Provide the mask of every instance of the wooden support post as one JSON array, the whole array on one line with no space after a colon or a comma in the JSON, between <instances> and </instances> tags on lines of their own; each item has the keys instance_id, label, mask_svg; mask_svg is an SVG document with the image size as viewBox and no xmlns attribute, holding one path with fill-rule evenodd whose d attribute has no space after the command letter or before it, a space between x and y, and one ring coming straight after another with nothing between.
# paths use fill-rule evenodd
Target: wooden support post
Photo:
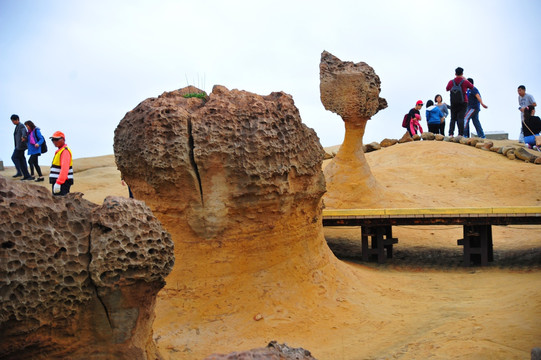
<instances>
[{"instance_id":1,"label":"wooden support post","mask_svg":"<svg viewBox=\"0 0 541 360\"><path fill-rule=\"evenodd\" d=\"M485 225L464 225L463 230L463 239L459 239L456 243L464 246L463 253L463 266L471 266L477 260L481 266L487 266L489 262L493 262L493 244L491 227L490 223Z\"/></svg>"},{"instance_id":2,"label":"wooden support post","mask_svg":"<svg viewBox=\"0 0 541 360\"><path fill-rule=\"evenodd\" d=\"M385 263L386 258L392 258L392 245L397 243L398 239L392 237L392 226L388 225L383 225L379 226L361 226L362 256L362 261L369 261L371 255L376 255L378 263ZM369 245L369 237L370 239L370 248ZM387 254L384 254L386 250Z\"/></svg>"}]
</instances>

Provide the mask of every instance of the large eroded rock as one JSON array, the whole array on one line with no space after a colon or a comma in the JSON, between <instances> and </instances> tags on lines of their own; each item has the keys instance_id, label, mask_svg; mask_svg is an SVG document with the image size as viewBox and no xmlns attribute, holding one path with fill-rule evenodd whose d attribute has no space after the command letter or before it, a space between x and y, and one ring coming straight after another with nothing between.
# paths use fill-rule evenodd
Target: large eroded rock
<instances>
[{"instance_id":1,"label":"large eroded rock","mask_svg":"<svg viewBox=\"0 0 541 360\"><path fill-rule=\"evenodd\" d=\"M45 187L7 180L0 176L0 297L0 359L64 358L77 359L153 359L160 357L152 338L152 326L156 294L165 284L164 280L174 264L173 245L169 235L144 203L123 198L109 197L99 206L84 200L79 193L53 198Z\"/></svg>"},{"instance_id":2,"label":"large eroded rock","mask_svg":"<svg viewBox=\"0 0 541 360\"><path fill-rule=\"evenodd\" d=\"M363 138L367 121L379 111L387 107L387 101L380 97L380 80L372 67L365 63L344 62L328 52L324 51L321 55L320 70L320 90L321 100L325 108L341 116L345 125L345 138L337 154L325 168L324 172L327 185L327 192L324 197L325 206L329 208L360 208L373 206L381 200L384 189L375 179L365 158L363 148Z\"/></svg>"},{"instance_id":3,"label":"large eroded rock","mask_svg":"<svg viewBox=\"0 0 541 360\"><path fill-rule=\"evenodd\" d=\"M321 225L321 197L326 188L321 168L324 152L314 131L304 125L290 95L278 91L267 96L216 86L206 99L184 98L185 94L201 91L192 87L164 93L158 97L144 100L121 120L115 132L114 150L118 167L136 197L144 200L172 235L175 245L176 264L159 298L155 330L160 338L159 345L171 351L171 357L178 351L191 354L191 358L200 358L212 352L227 352L235 349L221 348L221 343L213 340L216 336L225 339L223 324L244 324L228 328L228 336L246 338L237 331L247 332L257 345L267 340L266 336L280 330L264 319L270 312L281 311L308 315L309 303L316 298L323 302L332 298L336 284L336 260L326 245ZM191 337L202 334L196 342Z\"/></svg>"}]
</instances>

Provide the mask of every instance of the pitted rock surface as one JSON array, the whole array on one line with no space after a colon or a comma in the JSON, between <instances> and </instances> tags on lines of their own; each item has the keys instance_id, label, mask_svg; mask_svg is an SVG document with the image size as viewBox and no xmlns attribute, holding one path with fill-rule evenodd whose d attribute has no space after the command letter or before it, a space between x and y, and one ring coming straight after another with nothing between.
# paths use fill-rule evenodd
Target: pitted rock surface
<instances>
[{"instance_id":1,"label":"pitted rock surface","mask_svg":"<svg viewBox=\"0 0 541 360\"><path fill-rule=\"evenodd\" d=\"M0 315L0 357L23 359L39 356L76 358L90 350L97 359L106 358L108 353L119 353L118 358L146 358L155 354L151 329L153 308L156 293L164 284L164 279L171 269L174 261L172 242L169 235L143 203L122 198L107 198L101 207L83 199L79 192L63 197L53 197L45 187L10 181L0 176L0 258L2 262L0 269L0 292L1 296Z\"/></svg>"},{"instance_id":2,"label":"pitted rock surface","mask_svg":"<svg viewBox=\"0 0 541 360\"><path fill-rule=\"evenodd\" d=\"M355 63L342 61L327 51L322 52L320 65L320 88L321 100L326 110L331 111L341 116L344 121L351 121L368 120L380 110L387 108L387 101L383 98L379 97L380 92L381 82L379 78L372 67L363 62Z\"/></svg>"},{"instance_id":3,"label":"pitted rock surface","mask_svg":"<svg viewBox=\"0 0 541 360\"><path fill-rule=\"evenodd\" d=\"M269 211L281 217L279 203L296 200L317 202L325 190L320 168L324 152L314 131L302 124L298 111L290 95L280 92L262 96L244 91L229 90L222 86L215 86L208 99L184 98L184 94L195 91L192 87L164 93L159 97L145 100L125 116L116 129L114 148L118 167L136 197L152 203L152 198L162 198L155 205L154 211L160 213L174 212L184 213L192 230L204 238L214 238L226 229L234 227L239 223L235 216L250 217L254 216L243 212L251 210L256 202L263 207L270 207Z\"/></svg>"},{"instance_id":4,"label":"pitted rock surface","mask_svg":"<svg viewBox=\"0 0 541 360\"><path fill-rule=\"evenodd\" d=\"M363 149L363 137L368 120L379 111L387 107L387 101L379 96L381 83L373 68L363 62L356 63L343 61L326 51L322 52L320 66L320 95L322 103L326 109L341 116L345 126L345 135L344 140L337 154L324 170L327 187L327 192L324 197L325 207L330 208L350 208L381 207L385 206L380 201L385 190L375 179L366 160ZM395 195L400 198L400 193Z\"/></svg>"},{"instance_id":5,"label":"pitted rock surface","mask_svg":"<svg viewBox=\"0 0 541 360\"><path fill-rule=\"evenodd\" d=\"M182 351L188 343L191 358L204 358L227 338L243 337L239 332L250 332L250 337L260 343L279 330L269 322L251 320L262 310L259 304L267 304L299 317L310 316L308 310L316 297L321 307L337 303L333 294L337 284L339 263L330 251L324 239L321 217L321 197L325 190L324 176L321 170L324 152L314 131L303 124L292 97L282 92L275 92L265 96L215 85L207 99L185 98L185 94L195 90L186 88L164 93L156 98L146 99L125 115L116 129L114 147L117 166L137 199L142 199L170 232L175 243L176 262L157 304L155 331L162 351ZM226 334L216 327L236 323L241 324ZM196 344L192 340L194 325L202 335Z\"/></svg>"},{"instance_id":6,"label":"pitted rock surface","mask_svg":"<svg viewBox=\"0 0 541 360\"><path fill-rule=\"evenodd\" d=\"M107 197L100 208L93 212L92 227L90 234L90 251L92 258L89 268L93 283L99 287L113 287L133 284L141 280L148 283L155 282L163 282L165 278L170 272L174 264L173 245L170 235L163 228L146 205L140 201L135 201L120 197Z\"/></svg>"}]
</instances>

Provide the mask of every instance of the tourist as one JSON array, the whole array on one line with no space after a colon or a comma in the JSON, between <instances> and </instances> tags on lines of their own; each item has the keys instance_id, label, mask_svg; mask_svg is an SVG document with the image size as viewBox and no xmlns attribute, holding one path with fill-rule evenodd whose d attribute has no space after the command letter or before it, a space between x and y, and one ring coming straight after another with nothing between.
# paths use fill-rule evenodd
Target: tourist
<instances>
[{"instance_id":1,"label":"tourist","mask_svg":"<svg viewBox=\"0 0 541 360\"><path fill-rule=\"evenodd\" d=\"M444 123L445 117L441 110L439 106L435 105L432 100L428 100L426 106L427 106L426 111L426 116L428 127L428 131L437 134L444 134L441 130L441 124Z\"/></svg>"},{"instance_id":2,"label":"tourist","mask_svg":"<svg viewBox=\"0 0 541 360\"><path fill-rule=\"evenodd\" d=\"M526 93L526 88L524 85L520 85L517 90L518 92L519 111L521 111L521 130L519 136L519 142L524 143L523 125L522 127L522 125L524 121L524 109L530 105L537 106L536 102L532 95Z\"/></svg>"},{"instance_id":3,"label":"tourist","mask_svg":"<svg viewBox=\"0 0 541 360\"><path fill-rule=\"evenodd\" d=\"M39 182L44 181L44 179L38 162L38 158L41 154L42 149L41 147L45 140L41 133L39 128L34 125L36 124L29 120L24 123L28 131L28 154L30 157L28 161L30 168L30 176L33 177L35 168L38 178L34 181Z\"/></svg>"},{"instance_id":4,"label":"tourist","mask_svg":"<svg viewBox=\"0 0 541 360\"><path fill-rule=\"evenodd\" d=\"M424 104L423 104L422 100L418 100L416 103L415 107L410 110L406 119L406 123L405 126L410 136L412 136L415 134L412 132L411 121L416 118L416 114L417 115L420 117L417 119L418 122L421 119L420 114L420 110Z\"/></svg>"},{"instance_id":5,"label":"tourist","mask_svg":"<svg viewBox=\"0 0 541 360\"><path fill-rule=\"evenodd\" d=\"M23 176L22 180L33 180L28 171L26 159L24 153L27 147L27 130L25 126L21 123L18 115L14 114L10 116L12 123L15 125L14 138L15 149L11 158L15 166L17 173L12 177L16 178L22 176Z\"/></svg>"},{"instance_id":6,"label":"tourist","mask_svg":"<svg viewBox=\"0 0 541 360\"><path fill-rule=\"evenodd\" d=\"M445 119L448 116L450 107L449 105L443 102L441 94L437 94L434 99L436 106L438 106L443 114L444 114L444 120L441 122L440 127L440 134L444 136L445 124Z\"/></svg>"},{"instance_id":7,"label":"tourist","mask_svg":"<svg viewBox=\"0 0 541 360\"><path fill-rule=\"evenodd\" d=\"M483 102L480 93L478 89L474 86L472 89L467 91L468 97L468 105L464 120L464 137L470 137L469 124L470 117L477 133L477 136L481 138L486 138L479 119L480 105L482 105L485 109L488 108ZM473 85L475 81L471 78L466 79Z\"/></svg>"},{"instance_id":8,"label":"tourist","mask_svg":"<svg viewBox=\"0 0 541 360\"><path fill-rule=\"evenodd\" d=\"M415 114L415 117L411 119L410 124L410 134L416 135L419 131L420 134L424 133L420 123L421 118L420 114Z\"/></svg>"},{"instance_id":9,"label":"tourist","mask_svg":"<svg viewBox=\"0 0 541 360\"><path fill-rule=\"evenodd\" d=\"M62 196L68 194L73 183L73 160L71 151L65 143L65 137L63 133L57 130L50 138L57 149L55 153L50 170L49 181L53 186L52 189L53 195Z\"/></svg>"},{"instance_id":10,"label":"tourist","mask_svg":"<svg viewBox=\"0 0 541 360\"><path fill-rule=\"evenodd\" d=\"M524 141L526 145L530 148L535 148L536 150L540 150L536 142L535 137L540 135L541 131L541 119L537 116L535 116L535 105L528 105L523 111L524 116L523 127Z\"/></svg>"},{"instance_id":11,"label":"tourist","mask_svg":"<svg viewBox=\"0 0 541 360\"><path fill-rule=\"evenodd\" d=\"M454 136L455 124L458 129L458 135L462 137L464 128L464 118L467 107L467 89L472 89L473 85L463 77L463 68L457 67L455 70L455 78L449 81L445 90L450 91L451 103L451 119L449 129L449 136Z\"/></svg>"}]
</instances>

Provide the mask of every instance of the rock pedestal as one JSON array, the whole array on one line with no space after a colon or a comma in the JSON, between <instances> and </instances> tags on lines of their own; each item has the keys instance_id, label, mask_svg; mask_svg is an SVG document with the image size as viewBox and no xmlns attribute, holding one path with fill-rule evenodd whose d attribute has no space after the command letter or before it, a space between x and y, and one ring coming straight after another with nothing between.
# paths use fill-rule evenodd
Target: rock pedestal
<instances>
[{"instance_id":1,"label":"rock pedestal","mask_svg":"<svg viewBox=\"0 0 541 360\"><path fill-rule=\"evenodd\" d=\"M258 327L251 335L261 334L260 344L265 341L261 327L270 333L275 330L264 320L268 313L277 309L296 314L305 313L314 297L324 302L332 297L336 284L336 260L327 246L323 235L321 219L321 197L326 188L321 168L324 152L314 131L303 124L291 96L279 91L266 96L215 86L207 98L186 98L188 93L201 90L189 88L164 93L160 96L143 101L123 118L116 129L114 147L117 165L136 198L144 200L172 235L175 245L176 264L160 297L156 331L163 346L180 351L187 345L191 351L207 351L215 333L223 335L219 324L250 320L248 325L243 324L243 332ZM205 334L206 345L192 343L193 327Z\"/></svg>"},{"instance_id":2,"label":"rock pedestal","mask_svg":"<svg viewBox=\"0 0 541 360\"><path fill-rule=\"evenodd\" d=\"M356 63L350 62L344 62L328 52L324 51L321 56L320 69L320 86L321 100L325 108L341 116L345 125L345 138L337 154L324 171L327 187L327 192L324 197L325 206L329 208L359 208L368 207L378 203L384 190L375 179L366 160L363 150L363 138L367 121L380 110L387 108L387 101L380 97L380 79L369 65L363 62Z\"/></svg>"}]
</instances>

